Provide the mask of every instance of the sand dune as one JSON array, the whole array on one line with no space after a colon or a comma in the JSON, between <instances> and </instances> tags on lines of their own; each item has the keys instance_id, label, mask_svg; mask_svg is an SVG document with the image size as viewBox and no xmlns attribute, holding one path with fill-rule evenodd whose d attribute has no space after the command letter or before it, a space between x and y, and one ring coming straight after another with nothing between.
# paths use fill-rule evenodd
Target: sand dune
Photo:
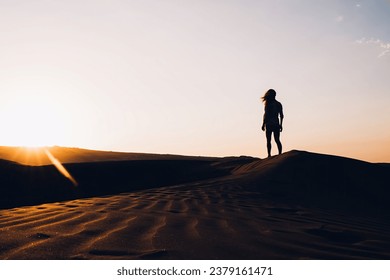
<instances>
[{"instance_id":1,"label":"sand dune","mask_svg":"<svg viewBox=\"0 0 390 280\"><path fill-rule=\"evenodd\" d=\"M248 158L227 158L204 162L187 162L188 166L183 165L183 161L173 162L152 180L144 174L136 180L129 176L119 175L135 168L138 173L145 169L150 171L150 177L167 162L163 161L153 167L152 162L112 163L112 170L117 170L119 178L116 183L122 182L123 188L119 188L120 193L0 210L0 259L7 259L390 259L389 193L385 187L389 176L389 165L379 165L342 158L296 151L292 151L281 156L263 160ZM70 165L69 169L86 179L97 170L101 173L108 167L107 163ZM101 190L115 188L109 181L94 180L94 184ZM161 187L155 184L164 179L168 180ZM141 184L135 189L131 189L134 182ZM347 193L355 189L357 194L352 195ZM3 162L1 168L8 164L14 167L11 163ZM171 174L181 174L182 178L176 177ZM191 178L189 171L194 171ZM178 178L185 182L177 182Z\"/></svg>"},{"instance_id":2,"label":"sand dune","mask_svg":"<svg viewBox=\"0 0 390 280\"><path fill-rule=\"evenodd\" d=\"M345 211L355 214L359 213L363 215L367 214L384 216L390 214L389 209L390 164L374 164L358 160L328 155L318 154L301 151L291 151L280 156L265 160L253 161L236 169L234 173L238 175L242 174L246 175L242 180L248 187L256 189L282 200L290 201L312 207L318 207L325 209Z\"/></svg>"},{"instance_id":3,"label":"sand dune","mask_svg":"<svg viewBox=\"0 0 390 280\"><path fill-rule=\"evenodd\" d=\"M64 166L78 183L77 188L52 165L46 166L26 166L6 161L0 161L0 208L5 208L49 202L104 195L138 190L146 188L152 188L172 185L228 175L230 169L223 166L215 165L215 161L186 159L184 160L144 160L66 164Z\"/></svg>"}]
</instances>

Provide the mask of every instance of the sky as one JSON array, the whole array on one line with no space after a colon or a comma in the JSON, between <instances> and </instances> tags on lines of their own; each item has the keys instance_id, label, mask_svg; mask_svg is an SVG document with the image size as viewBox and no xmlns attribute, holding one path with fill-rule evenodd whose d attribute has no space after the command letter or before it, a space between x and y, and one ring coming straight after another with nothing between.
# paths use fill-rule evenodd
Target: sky
<instances>
[{"instance_id":1,"label":"sky","mask_svg":"<svg viewBox=\"0 0 390 280\"><path fill-rule=\"evenodd\" d=\"M262 158L266 156L265 134L261 130L263 106L259 98L270 88L275 89L284 109L284 129L281 135L284 152L294 149L352 157L372 162L390 162L390 0L384 0L222 0L76 0L61 1L51 0L0 0L0 145L21 146L55 145L114 151L213 156L253 156ZM277 147L273 142L273 155Z\"/></svg>"}]
</instances>

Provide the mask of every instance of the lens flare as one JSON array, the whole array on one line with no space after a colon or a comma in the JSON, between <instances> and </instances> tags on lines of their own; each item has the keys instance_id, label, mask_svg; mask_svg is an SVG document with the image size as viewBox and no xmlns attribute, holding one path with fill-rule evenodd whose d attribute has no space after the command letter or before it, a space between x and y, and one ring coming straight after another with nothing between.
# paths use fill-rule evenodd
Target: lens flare
<instances>
[{"instance_id":1,"label":"lens flare","mask_svg":"<svg viewBox=\"0 0 390 280\"><path fill-rule=\"evenodd\" d=\"M60 173L71 181L76 188L78 185L77 181L72 177L72 176L61 163L59 160L54 157L50 151L46 148L44 148L44 150L46 154L55 167L57 168Z\"/></svg>"}]
</instances>

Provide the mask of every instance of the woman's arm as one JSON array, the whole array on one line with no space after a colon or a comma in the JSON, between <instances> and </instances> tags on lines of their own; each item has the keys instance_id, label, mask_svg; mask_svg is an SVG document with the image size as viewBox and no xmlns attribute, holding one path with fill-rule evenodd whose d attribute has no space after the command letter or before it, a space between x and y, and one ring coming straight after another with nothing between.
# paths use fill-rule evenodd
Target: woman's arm
<instances>
[{"instance_id":1,"label":"woman's arm","mask_svg":"<svg viewBox=\"0 0 390 280\"><path fill-rule=\"evenodd\" d=\"M284 117L282 104L280 102L280 113L279 111L280 117L280 131L284 130L283 129L283 121Z\"/></svg>"},{"instance_id":2,"label":"woman's arm","mask_svg":"<svg viewBox=\"0 0 390 280\"><path fill-rule=\"evenodd\" d=\"M265 114L264 112L263 119L262 127L261 127L264 132L265 130Z\"/></svg>"}]
</instances>

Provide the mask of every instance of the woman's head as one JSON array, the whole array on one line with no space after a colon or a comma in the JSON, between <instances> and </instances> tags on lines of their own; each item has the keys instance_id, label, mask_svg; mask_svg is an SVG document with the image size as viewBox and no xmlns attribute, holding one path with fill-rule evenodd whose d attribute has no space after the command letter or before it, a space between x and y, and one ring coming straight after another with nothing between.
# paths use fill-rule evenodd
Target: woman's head
<instances>
[{"instance_id":1,"label":"woman's head","mask_svg":"<svg viewBox=\"0 0 390 280\"><path fill-rule=\"evenodd\" d=\"M276 91L273 89L269 89L264 95L262 98L262 101L266 103L266 102L271 100L275 100L276 95Z\"/></svg>"}]
</instances>

